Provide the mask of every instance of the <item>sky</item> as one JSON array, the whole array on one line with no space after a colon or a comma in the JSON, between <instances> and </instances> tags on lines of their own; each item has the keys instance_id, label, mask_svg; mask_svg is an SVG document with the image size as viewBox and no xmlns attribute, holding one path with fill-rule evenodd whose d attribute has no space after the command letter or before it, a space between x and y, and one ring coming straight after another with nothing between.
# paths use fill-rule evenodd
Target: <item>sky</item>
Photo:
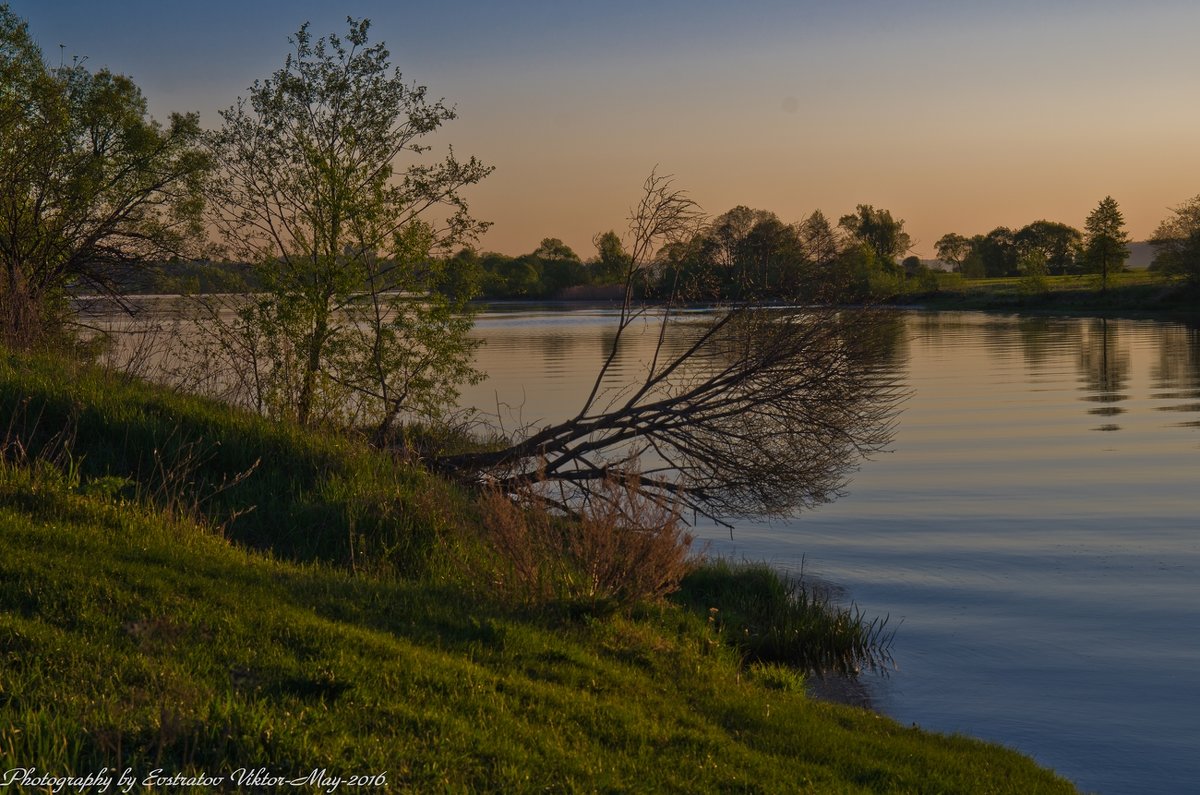
<instances>
[{"instance_id":1,"label":"sky","mask_svg":"<svg viewBox=\"0 0 1200 795\"><path fill-rule=\"evenodd\" d=\"M156 119L175 111L199 111L204 126L220 126L219 112L283 64L292 34L307 20L314 35L346 32L346 16L370 18L372 41L385 41L403 75L456 107L459 115L430 142L495 166L494 173L466 194L475 215L494 224L478 247L512 255L532 251L544 237L559 237L585 258L594 254L593 235L623 227L645 177L657 166L713 215L741 205L773 211L785 222L800 221L817 208L834 220L863 203L890 210L914 239L914 254L932 258L936 240L948 231L969 235L1046 218L1082 227L1087 214L1108 194L1118 201L1134 240L1146 239L1172 208L1200 193L1200 178L1200 3L1167 1L961 0L808 0L541 2L450 2L266 0L183 2L172 0L9 0L12 10L27 20L48 61L84 56L88 66L129 74L142 89Z\"/></svg>"}]
</instances>

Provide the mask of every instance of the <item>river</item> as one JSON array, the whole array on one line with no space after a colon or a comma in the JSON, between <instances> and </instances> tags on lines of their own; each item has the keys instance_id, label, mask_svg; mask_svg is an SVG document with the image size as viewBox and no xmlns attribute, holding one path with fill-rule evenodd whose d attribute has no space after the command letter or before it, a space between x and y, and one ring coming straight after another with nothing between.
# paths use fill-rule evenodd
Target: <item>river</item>
<instances>
[{"instance_id":1,"label":"river","mask_svg":"<svg viewBox=\"0 0 1200 795\"><path fill-rule=\"evenodd\" d=\"M1092 793L1180 793L1200 788L1200 351L1200 333L1195 326L1161 321L908 311L899 316L892 365L909 391L891 450L862 465L843 498L786 521L697 527L714 554L763 561L835 584L868 615L886 615L895 631L895 670L860 677L870 706L908 725L984 738L1019 749ZM490 311L480 317L474 334L487 341L476 359L490 378L463 394L464 404L503 414L507 425L563 418L577 409L611 341L616 319L608 309ZM618 361L609 383L637 377L641 362L635 351Z\"/></svg>"},{"instance_id":2,"label":"river","mask_svg":"<svg viewBox=\"0 0 1200 795\"><path fill-rule=\"evenodd\" d=\"M855 472L844 497L785 521L697 526L713 554L765 562L827 583L870 616L886 616L895 633L893 670L864 674L848 690L867 705L906 724L993 740L1022 751L1091 792L1107 795L1200 792L1200 404L1200 327L1182 322L953 312L897 311L887 365L909 391L892 446ZM514 306L481 313L473 333L485 342L476 359L489 378L463 392L462 403L500 416L506 429L565 418L577 410L611 344L618 318L608 309ZM640 376L653 333L627 340L606 384L617 388ZM174 299L142 299L148 316L172 316ZM109 314L108 328L129 329L128 323ZM142 360L163 355L143 342ZM187 322L170 333L187 340Z\"/></svg>"}]
</instances>

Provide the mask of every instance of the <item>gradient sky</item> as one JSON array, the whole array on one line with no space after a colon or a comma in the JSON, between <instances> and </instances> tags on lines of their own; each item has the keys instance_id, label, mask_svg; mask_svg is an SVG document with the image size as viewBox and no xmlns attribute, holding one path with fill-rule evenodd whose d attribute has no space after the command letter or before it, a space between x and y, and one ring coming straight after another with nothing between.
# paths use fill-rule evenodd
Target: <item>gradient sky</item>
<instances>
[{"instance_id":1,"label":"gradient sky","mask_svg":"<svg viewBox=\"0 0 1200 795\"><path fill-rule=\"evenodd\" d=\"M477 217L495 222L480 248L516 254L532 250L544 236L561 237L586 259L594 233L623 226L643 179L656 164L713 214L740 204L774 211L785 221L798 221L819 207L833 220L862 203L890 209L914 238L916 254L932 257L935 241L945 232L972 234L1046 218L1078 226L1106 194L1118 200L1134 239L1146 238L1170 209L1200 192L1200 2L1015 0L1007 2L866 0L709 2L705 0L586 2L314 2L307 0L179 1L15 0L8 5L28 21L48 60L85 55L89 66L130 74L148 96L154 116L196 109L207 127L219 125L218 111L283 64L289 34L310 19L313 33L344 32L346 15L372 19L372 39L386 41L404 75L457 106L460 115L437 138L496 167L495 173L468 194Z\"/></svg>"}]
</instances>

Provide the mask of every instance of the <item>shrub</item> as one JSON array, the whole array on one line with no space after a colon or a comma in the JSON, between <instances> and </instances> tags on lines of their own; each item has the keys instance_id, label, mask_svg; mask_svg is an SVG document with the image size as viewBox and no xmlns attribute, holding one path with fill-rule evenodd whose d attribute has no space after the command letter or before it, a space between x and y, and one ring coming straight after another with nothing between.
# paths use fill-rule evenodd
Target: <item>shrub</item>
<instances>
[{"instance_id":1,"label":"shrub","mask_svg":"<svg viewBox=\"0 0 1200 795\"><path fill-rule=\"evenodd\" d=\"M546 508L532 487L514 496L490 488L480 498L485 555L474 564L478 574L487 577L498 598L511 604L539 607L555 605L590 612L627 608L641 602L658 600L678 589L681 578L693 568L692 537L683 528L678 509L640 491L630 482L610 478L573 518L556 515Z\"/></svg>"}]
</instances>

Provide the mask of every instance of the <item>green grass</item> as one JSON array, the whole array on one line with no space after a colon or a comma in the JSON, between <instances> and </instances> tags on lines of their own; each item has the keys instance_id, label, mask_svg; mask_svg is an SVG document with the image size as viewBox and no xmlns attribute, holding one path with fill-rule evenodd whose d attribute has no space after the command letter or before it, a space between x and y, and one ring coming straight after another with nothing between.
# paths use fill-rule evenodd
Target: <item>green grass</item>
<instances>
[{"instance_id":1,"label":"green grass","mask_svg":"<svg viewBox=\"0 0 1200 795\"><path fill-rule=\"evenodd\" d=\"M0 416L9 418L7 428L0 426L0 439L18 439L28 459L47 458L67 464L91 485L128 499L142 499L203 519L237 542L295 560L323 560L365 569L415 575L433 562L437 533L460 496L417 467L399 465L384 456L370 454L362 440L331 434L315 434L233 410L218 403L181 394L51 356L0 354Z\"/></svg>"},{"instance_id":2,"label":"green grass","mask_svg":"<svg viewBox=\"0 0 1200 795\"><path fill-rule=\"evenodd\" d=\"M857 609L837 606L826 590L763 564L732 564L724 559L706 562L684 578L672 600L702 615L706 613L712 628L749 660L756 662L783 663L796 668L848 675L857 674L862 668L889 664L888 649L894 637L886 630L886 619L867 620Z\"/></svg>"},{"instance_id":3,"label":"green grass","mask_svg":"<svg viewBox=\"0 0 1200 795\"><path fill-rule=\"evenodd\" d=\"M777 663L750 663L698 612L667 604L585 619L503 609L490 601L485 585L455 576L455 536L474 518L468 496L418 470L404 469L346 440L275 427L217 406L82 368L9 356L0 367L0 396L24 409L29 440L10 430L0 474L0 770L30 766L59 775L109 768L227 775L236 768L260 766L292 778L323 767L333 775L386 774L387 785L416 791L1066 792L1073 788L1019 754L974 740L926 733L865 711L809 700L797 670ZM245 480L197 506L159 483L144 443L169 452L174 438L210 451L188 467L187 487L206 488L262 457ZM360 566L336 540L341 532L362 534L376 564ZM51 423L74 416L70 446Z\"/></svg>"},{"instance_id":4,"label":"green grass","mask_svg":"<svg viewBox=\"0 0 1200 795\"><path fill-rule=\"evenodd\" d=\"M937 291L914 290L897 296L893 303L916 304L935 309L1006 309L1072 311L1194 312L1200 308L1200 296L1183 282L1143 270L1132 270L1109 275L1108 291L1101 291L1098 275L1048 276L1037 282L1020 277L965 279L957 274L939 273Z\"/></svg>"}]
</instances>

